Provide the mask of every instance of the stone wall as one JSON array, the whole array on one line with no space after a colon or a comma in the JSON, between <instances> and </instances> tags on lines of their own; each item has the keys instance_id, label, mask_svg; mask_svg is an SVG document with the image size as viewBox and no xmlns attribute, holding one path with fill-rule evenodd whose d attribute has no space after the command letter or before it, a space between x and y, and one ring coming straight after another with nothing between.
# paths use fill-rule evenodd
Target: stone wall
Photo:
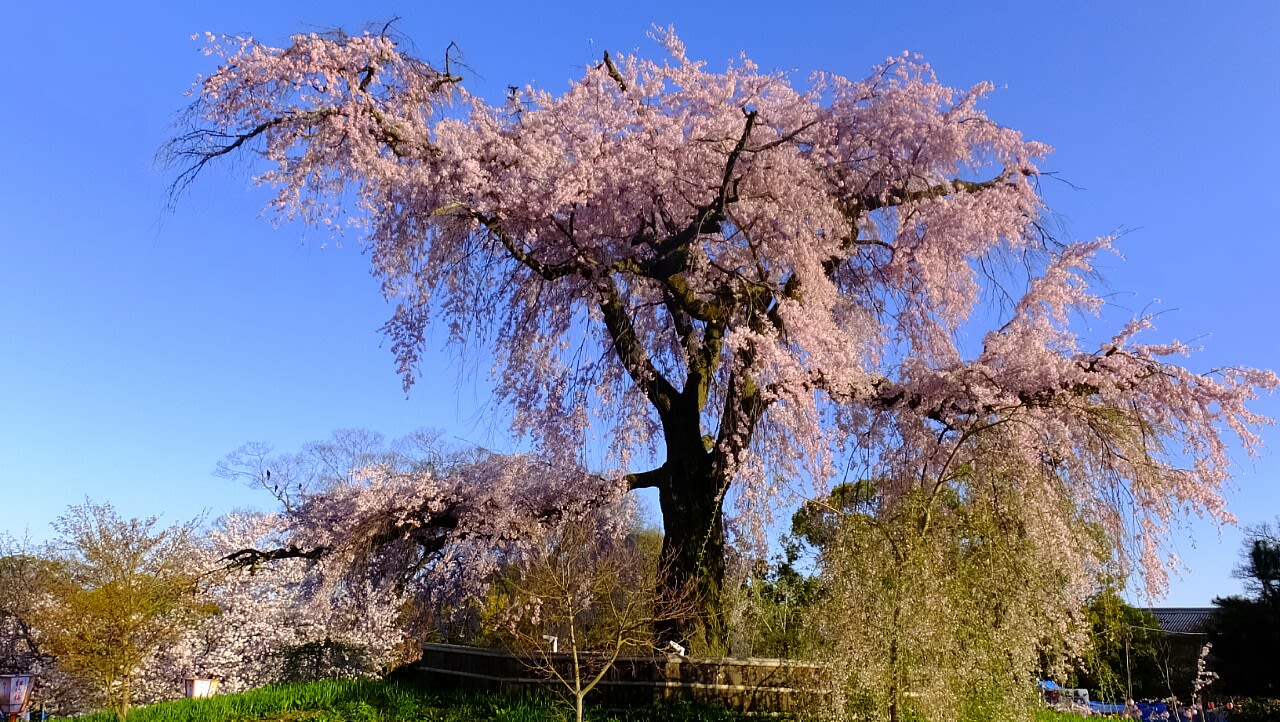
<instances>
[{"instance_id":1,"label":"stone wall","mask_svg":"<svg viewBox=\"0 0 1280 722\"><path fill-rule=\"evenodd\" d=\"M682 700L720 704L732 710L768 715L786 715L814 707L826 687L824 666L774 659L690 659L672 654L649 657L620 657L599 685L587 698L590 704L612 708L641 707L664 701ZM508 694L563 693L564 688L547 673L539 671L534 660L525 660L512 653L457 645L432 644L424 646L422 659L410 667L414 676L445 688L503 692ZM572 669L572 657L567 653L549 655L549 660L564 675Z\"/></svg>"}]
</instances>

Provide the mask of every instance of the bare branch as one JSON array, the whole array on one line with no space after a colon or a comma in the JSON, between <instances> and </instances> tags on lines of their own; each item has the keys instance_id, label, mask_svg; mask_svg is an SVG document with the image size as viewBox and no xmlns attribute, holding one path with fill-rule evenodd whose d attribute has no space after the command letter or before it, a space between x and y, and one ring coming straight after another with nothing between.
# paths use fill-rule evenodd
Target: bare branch
<instances>
[{"instance_id":1,"label":"bare branch","mask_svg":"<svg viewBox=\"0 0 1280 722\"><path fill-rule=\"evenodd\" d=\"M603 64L606 69L608 74L618 85L623 92L627 91L627 86L624 79L614 63L608 51L605 51L603 57Z\"/></svg>"}]
</instances>

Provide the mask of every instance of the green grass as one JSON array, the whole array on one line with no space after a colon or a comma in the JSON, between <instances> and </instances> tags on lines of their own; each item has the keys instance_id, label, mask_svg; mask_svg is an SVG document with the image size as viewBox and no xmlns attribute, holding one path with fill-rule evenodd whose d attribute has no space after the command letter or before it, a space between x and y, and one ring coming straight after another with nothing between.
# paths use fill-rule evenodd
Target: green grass
<instances>
[{"instance_id":1,"label":"green grass","mask_svg":"<svg viewBox=\"0 0 1280 722\"><path fill-rule=\"evenodd\" d=\"M239 694L161 703L131 710L126 722L562 722L573 717L567 706L545 699L514 699L498 695L442 694L414 684L377 680L340 680L268 687ZM647 709L613 712L588 709L586 717L592 722L743 722L749 718L716 708L685 704L672 704ZM1034 722L1083 722L1084 717L1042 709L1036 713ZM75 718L79 722L116 722L109 712Z\"/></svg>"},{"instance_id":2,"label":"green grass","mask_svg":"<svg viewBox=\"0 0 1280 722\"><path fill-rule=\"evenodd\" d=\"M1045 709L1037 711L1035 718L1035 722L1079 722L1090 719L1077 714L1068 713Z\"/></svg>"},{"instance_id":3,"label":"green grass","mask_svg":"<svg viewBox=\"0 0 1280 722\"><path fill-rule=\"evenodd\" d=\"M496 695L443 695L415 685L377 680L338 680L268 687L239 694L161 703L131 710L126 722L534 722L561 722L572 717L569 708L552 701L537 699L514 699ZM651 709L623 712L587 711L587 719L593 722L739 722L745 718L722 710L692 705L668 705ZM115 718L108 712L76 718L80 722L114 722Z\"/></svg>"}]
</instances>

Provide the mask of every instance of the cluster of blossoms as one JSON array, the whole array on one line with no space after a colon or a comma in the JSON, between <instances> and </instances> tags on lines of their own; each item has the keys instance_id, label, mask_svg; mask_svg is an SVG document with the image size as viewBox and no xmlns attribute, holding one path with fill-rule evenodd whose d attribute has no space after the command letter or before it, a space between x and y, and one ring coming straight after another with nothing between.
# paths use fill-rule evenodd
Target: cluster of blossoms
<instances>
[{"instance_id":1,"label":"cluster of blossoms","mask_svg":"<svg viewBox=\"0 0 1280 722\"><path fill-rule=\"evenodd\" d=\"M324 550L320 565L335 571L327 579L412 590L419 598L441 608L461 608L469 601L482 597L495 572L530 548L542 545L549 534L567 521L598 517L592 511L618 501L625 489L573 467L558 466L532 455L492 456L442 472L404 471L385 466L362 469L355 481L311 496L290 515L290 544L298 548ZM623 529L601 529L605 538L619 535Z\"/></svg>"},{"instance_id":2,"label":"cluster of blossoms","mask_svg":"<svg viewBox=\"0 0 1280 722\"><path fill-rule=\"evenodd\" d=\"M204 597L217 610L187 632L179 644L168 650L163 665L180 668L189 676L218 677L227 691L238 691L284 680L290 655L316 643L337 643L359 651L363 663L361 669L335 670L337 674L370 673L392 667L402 660L407 633L402 614L405 600L402 596L356 584L345 585L340 589L325 587L322 568L306 559L283 559L251 569L225 569L225 555L251 547L270 548L286 539L288 524L280 515L239 512L224 516L206 538Z\"/></svg>"}]
</instances>

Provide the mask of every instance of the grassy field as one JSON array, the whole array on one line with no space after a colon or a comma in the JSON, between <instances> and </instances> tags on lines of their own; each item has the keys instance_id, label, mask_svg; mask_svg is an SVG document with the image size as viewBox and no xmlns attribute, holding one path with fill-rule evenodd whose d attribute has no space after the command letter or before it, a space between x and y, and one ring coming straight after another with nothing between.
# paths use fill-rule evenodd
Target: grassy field
<instances>
[{"instance_id":1,"label":"grassy field","mask_svg":"<svg viewBox=\"0 0 1280 722\"><path fill-rule=\"evenodd\" d=\"M561 722L570 716L568 707L549 700L535 699L515 699L494 695L444 695L412 685L376 680L335 680L264 688L234 695L222 695L206 699L181 700L132 709L126 722L479 722L492 721L515 722ZM587 710L587 719L598 722L738 722L744 717L718 709L685 705L672 705L653 709L618 712ZM80 722L114 722L115 717L107 712L75 718Z\"/></svg>"},{"instance_id":2,"label":"grassy field","mask_svg":"<svg viewBox=\"0 0 1280 722\"><path fill-rule=\"evenodd\" d=\"M345 680L263 688L236 695L225 695L204 699L167 702L131 710L126 722L559 722L572 718L568 707L541 699L517 700L495 695L444 695L412 685L376 680ZM622 712L587 709L587 718L593 722L743 722L749 718L719 709L689 705L670 705L647 709ZM1044 711L1036 716L1035 722L1080 722L1081 717ZM79 722L114 722L114 715L102 713L76 718Z\"/></svg>"}]
</instances>

